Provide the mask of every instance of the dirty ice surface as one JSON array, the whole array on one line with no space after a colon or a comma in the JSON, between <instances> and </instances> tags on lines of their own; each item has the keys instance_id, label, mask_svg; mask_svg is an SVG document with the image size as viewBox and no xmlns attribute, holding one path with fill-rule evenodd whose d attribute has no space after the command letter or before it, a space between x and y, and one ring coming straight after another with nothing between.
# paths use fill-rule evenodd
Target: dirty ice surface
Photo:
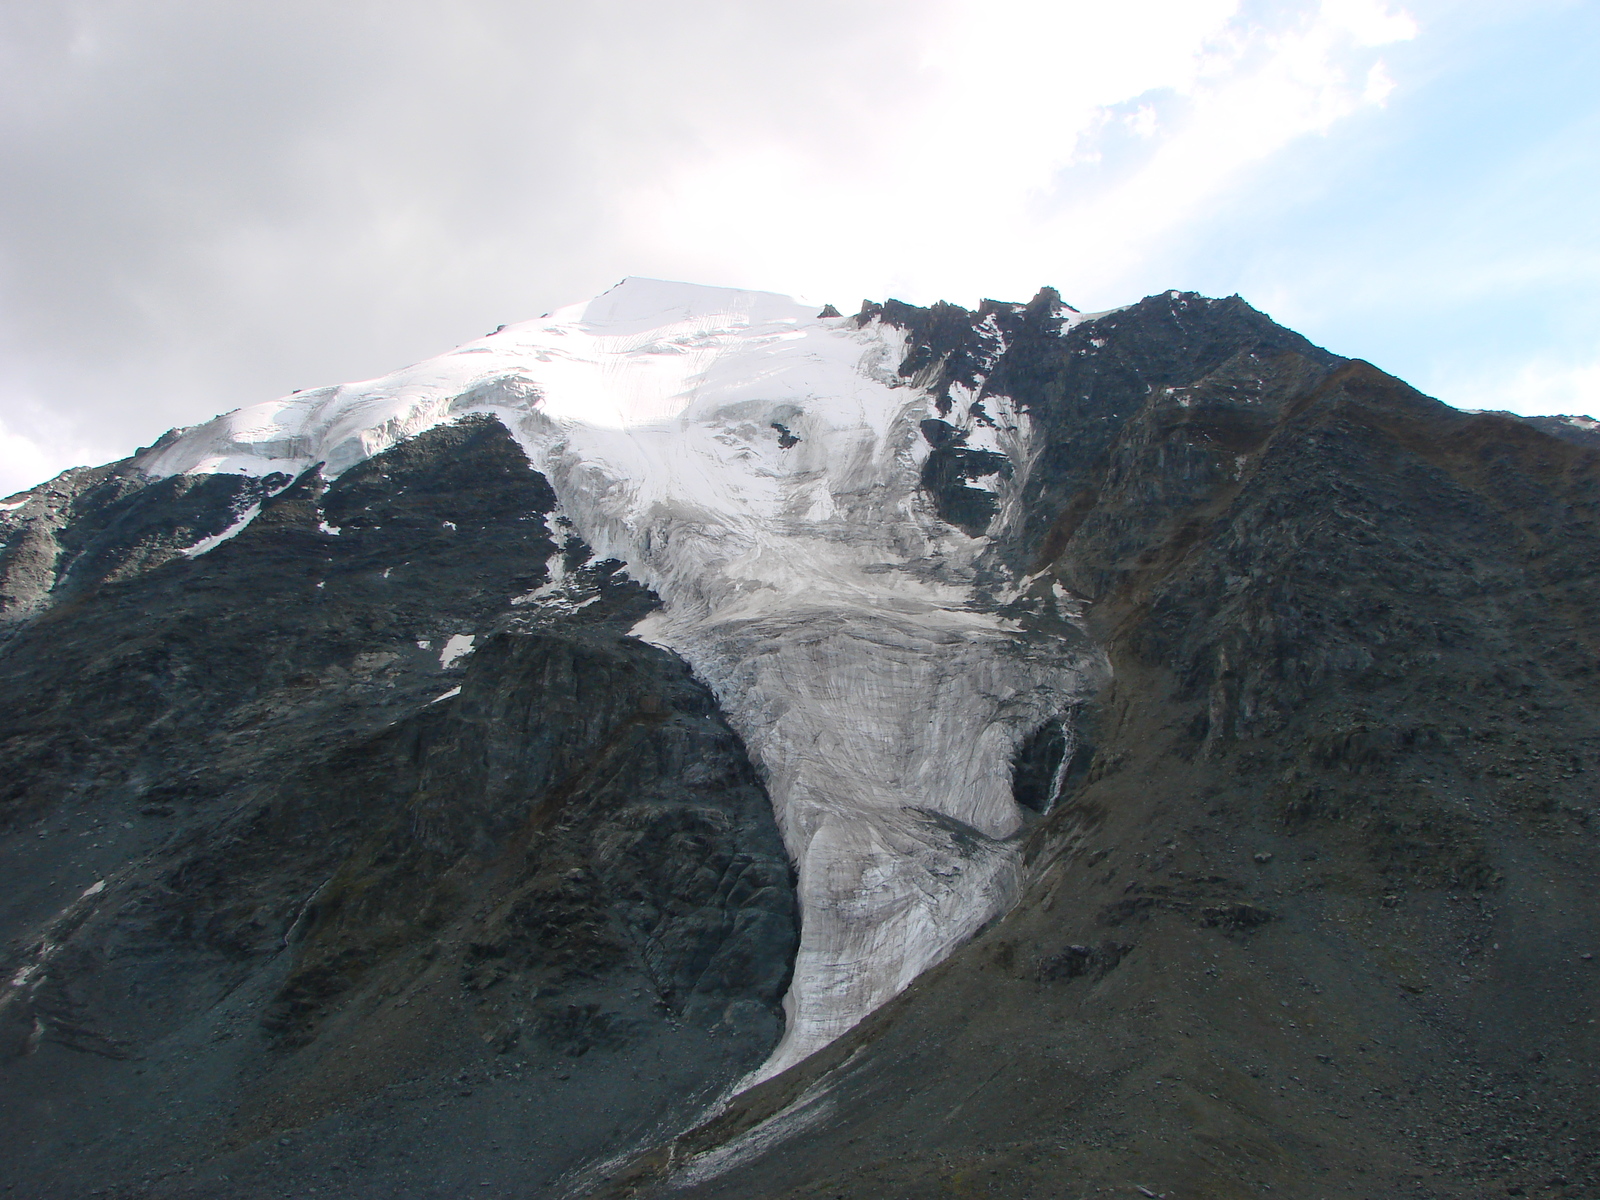
<instances>
[{"instance_id":1,"label":"dirty ice surface","mask_svg":"<svg viewBox=\"0 0 1600 1200\"><path fill-rule=\"evenodd\" d=\"M1014 473L996 485L1001 508L986 537L972 538L939 520L918 479L928 448L917 423L932 414L930 396L897 375L904 335L876 321L862 328L780 295L629 278L594 300L516 325L379 380L320 389L229 413L146 452L139 464L154 476L200 472L295 473L320 461L329 477L405 438L468 413L495 413L554 486L564 514L600 557L615 557L665 602L634 632L681 655L711 687L763 773L797 873L803 925L783 1042L758 1078L773 1074L829 1042L894 995L1012 901L1018 881L1020 812L1011 794L1010 763L1018 743L1086 692L1102 667L1062 637L1034 635L998 612L1022 586L990 565L983 552L1020 519L1017 495L1033 459L1028 418L997 397L985 401Z\"/></svg>"}]
</instances>

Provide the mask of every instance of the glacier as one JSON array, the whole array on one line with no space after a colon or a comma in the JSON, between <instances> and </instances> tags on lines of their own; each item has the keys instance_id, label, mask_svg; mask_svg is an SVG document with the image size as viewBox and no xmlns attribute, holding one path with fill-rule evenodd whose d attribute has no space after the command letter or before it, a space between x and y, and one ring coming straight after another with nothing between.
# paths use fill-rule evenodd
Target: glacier
<instances>
[{"instance_id":1,"label":"glacier","mask_svg":"<svg viewBox=\"0 0 1600 1200\"><path fill-rule=\"evenodd\" d=\"M838 1037L1009 906L1019 889L1026 815L1013 798L1010 764L1020 743L1047 722L1063 723L1110 670L1085 637L1060 637L1061 628L1082 629L1076 601L1052 580L1017 577L995 549L1021 518L1020 496L1034 455L1031 421L1000 396L984 396L981 428L964 403L944 415L1013 467L980 482L996 494L997 514L977 537L941 521L919 478L930 448L919 423L937 414L930 388L898 374L906 335L889 322L830 316L779 294L630 278L593 300L517 324L380 379L297 393L172 433L134 461L151 478L197 473L298 474L319 463L329 478L400 441L471 413L496 415L555 489L562 517L602 557L616 558L663 602L633 633L681 656L712 689L764 778L796 872L803 924L781 1043L750 1084L784 1069ZM561 603L560 557L549 583L519 603Z\"/></svg>"}]
</instances>

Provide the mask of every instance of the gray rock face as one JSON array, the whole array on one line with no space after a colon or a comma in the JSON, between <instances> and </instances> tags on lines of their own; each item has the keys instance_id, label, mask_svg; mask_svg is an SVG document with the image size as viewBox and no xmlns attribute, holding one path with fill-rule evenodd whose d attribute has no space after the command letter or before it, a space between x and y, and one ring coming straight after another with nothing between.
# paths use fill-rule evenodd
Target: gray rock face
<instances>
[{"instance_id":1,"label":"gray rock face","mask_svg":"<svg viewBox=\"0 0 1600 1200\"><path fill-rule=\"evenodd\" d=\"M298 479L163 481L142 491L118 470L64 481L62 505L16 529L7 548L54 540L57 569L32 576L34 617L16 626L2 656L5 841L9 987L0 1005L7 1172L37 1195L71 1195L156 1173L234 1192L315 1184L352 1154L368 1161L354 1195L428 1194L471 1175L547 1179L692 1114L771 1052L797 936L794 881L764 789L710 694L674 655L625 635L657 602L548 519L554 495L496 421L479 417L417 436L323 484L315 470ZM262 507L239 534L192 558L178 551L235 524L243 501ZM546 581L553 556L564 556L564 586L539 600L511 604ZM471 1116L493 1094L493 1119Z\"/></svg>"}]
</instances>

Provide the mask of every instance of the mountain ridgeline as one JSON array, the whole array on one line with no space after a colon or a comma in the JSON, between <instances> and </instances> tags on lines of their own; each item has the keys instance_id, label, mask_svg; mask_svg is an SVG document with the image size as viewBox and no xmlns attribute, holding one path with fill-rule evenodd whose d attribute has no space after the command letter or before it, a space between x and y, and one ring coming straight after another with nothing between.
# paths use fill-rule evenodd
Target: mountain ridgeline
<instances>
[{"instance_id":1,"label":"mountain ridgeline","mask_svg":"<svg viewBox=\"0 0 1600 1200\"><path fill-rule=\"evenodd\" d=\"M344 388L278 402L274 426L229 415L106 467L75 469L0 506L0 927L0 1155L6 1184L38 1197L856 1197L1152 1195L1176 1198L1590 1196L1600 1191L1600 797L1600 448L1592 420L1459 413L1361 361L1324 352L1241 301L1172 292L1085 317L1047 288L1027 304L804 310L761 294L631 281L589 305L502 331L436 361L465 373L433 391L388 387L379 418ZM579 336L636 409L590 425L537 364Z\"/></svg>"}]
</instances>

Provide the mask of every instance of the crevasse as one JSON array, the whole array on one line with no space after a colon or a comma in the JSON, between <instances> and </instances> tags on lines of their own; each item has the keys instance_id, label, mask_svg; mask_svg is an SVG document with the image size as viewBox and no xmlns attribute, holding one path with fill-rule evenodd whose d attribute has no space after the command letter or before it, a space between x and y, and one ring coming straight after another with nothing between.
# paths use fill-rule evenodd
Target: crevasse
<instances>
[{"instance_id":1,"label":"crevasse","mask_svg":"<svg viewBox=\"0 0 1600 1200\"><path fill-rule=\"evenodd\" d=\"M803 924L782 1042L753 1083L794 1063L849 1029L1008 905L1018 884L1020 812L1011 795L1010 762L1020 740L1073 705L1104 671L1081 642L1031 630L1000 611L1026 589L989 566L990 537L972 538L939 520L919 482L931 396L898 377L902 333L875 321L864 328L775 294L629 279L596 299L514 326L382 379L320 390L229 413L146 452L138 464L153 476L216 471L297 472L319 461L330 476L426 428L471 412L496 413L554 486L564 514L600 556L617 558L664 602L634 633L681 655L712 688L763 774L797 872ZM1031 461L1028 418L989 397L993 446L1014 462L990 536L1001 537L1019 517L1017 497ZM1058 605L1059 594L1033 586L1034 607ZM1051 618L1076 620L1065 604Z\"/></svg>"}]
</instances>

